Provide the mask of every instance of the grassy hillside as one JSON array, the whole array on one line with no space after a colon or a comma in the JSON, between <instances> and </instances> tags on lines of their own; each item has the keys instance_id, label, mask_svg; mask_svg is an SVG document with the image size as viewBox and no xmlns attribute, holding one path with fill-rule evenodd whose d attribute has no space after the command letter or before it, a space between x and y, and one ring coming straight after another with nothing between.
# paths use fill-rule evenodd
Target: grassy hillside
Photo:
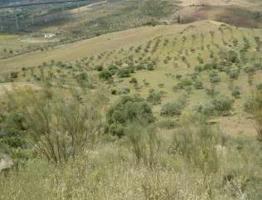
<instances>
[{"instance_id":1,"label":"grassy hillside","mask_svg":"<svg viewBox=\"0 0 262 200\"><path fill-rule=\"evenodd\" d=\"M216 21L206 20L188 24L145 26L128 30L106 34L89 39L62 45L42 51L35 51L10 58L0 60L0 199L81 199L125 199L154 200L223 199L236 200L261 199L261 148L262 134L261 130L262 48L262 29L237 27ZM12 159L13 169L5 168Z\"/></svg>"},{"instance_id":2,"label":"grassy hillside","mask_svg":"<svg viewBox=\"0 0 262 200\"><path fill-rule=\"evenodd\" d=\"M0 32L7 34L12 38L7 41L0 40L0 58L7 58L37 50L44 51L51 49L59 45L94 37L107 33L125 30L146 25L189 23L200 20L210 20L219 21L242 27L247 27L260 28L262 23L261 12L262 4L258 1L243 1L239 0L223 1L177 1L172 0L164 1L142 1L138 0L120 1L104 1L94 1L71 4L58 4L42 6L36 6L14 9L0 9ZM51 39L45 38L45 34L55 34Z\"/></svg>"},{"instance_id":3,"label":"grassy hillside","mask_svg":"<svg viewBox=\"0 0 262 200\"><path fill-rule=\"evenodd\" d=\"M235 101L230 116L215 119L220 123L225 131L240 135L243 131L246 135L255 135L256 132L251 120L247 120L248 116L243 111L243 105L254 88L261 85L261 29L252 29L238 28L212 21L205 21L186 25L179 25L146 27L110 34L64 46L44 52L36 52L6 60L0 61L1 69L3 73L2 81L28 82L37 83L47 79L53 85L78 84L77 80L78 74L85 73L92 79L96 79L111 66L115 66L119 72L124 74L110 76L107 81L100 80L109 87L111 91L132 93L147 98L151 90L161 93L161 104L154 107L155 114L160 117L161 106L182 96L186 96L187 102L184 108L185 112L193 112L198 106L207 104L213 97L212 92L224 95ZM115 99L114 93L111 98ZM148 66L151 69L145 70Z\"/></svg>"}]
</instances>

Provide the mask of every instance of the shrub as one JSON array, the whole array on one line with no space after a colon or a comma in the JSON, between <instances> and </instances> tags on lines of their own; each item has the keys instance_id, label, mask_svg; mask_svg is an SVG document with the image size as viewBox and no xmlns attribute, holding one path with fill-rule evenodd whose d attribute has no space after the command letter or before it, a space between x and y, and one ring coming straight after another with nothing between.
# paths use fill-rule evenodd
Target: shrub
<instances>
[{"instance_id":1,"label":"shrub","mask_svg":"<svg viewBox=\"0 0 262 200\"><path fill-rule=\"evenodd\" d=\"M17 91L13 93L8 94L8 102L11 110L21 113L23 117L23 123L26 128L27 126L26 133L28 134L31 141L35 146L35 150L42 156L48 160L55 163L62 163L67 162L70 157L75 157L80 153L88 146L86 145L94 143L94 139L101 129L101 125L100 116L98 112L101 107L101 95L97 96L93 94L92 101L90 97L90 104L82 105L79 101L79 96L72 93L67 95L67 99L65 100L64 96L57 92L44 88L37 93L30 90Z\"/></svg>"},{"instance_id":2,"label":"shrub","mask_svg":"<svg viewBox=\"0 0 262 200\"><path fill-rule=\"evenodd\" d=\"M234 51L233 50L229 50L231 51L227 52L227 60L232 63L239 63L240 62L238 54Z\"/></svg>"},{"instance_id":3,"label":"shrub","mask_svg":"<svg viewBox=\"0 0 262 200\"><path fill-rule=\"evenodd\" d=\"M107 70L109 71L111 75L114 75L118 72L119 68L118 67L114 65L110 65Z\"/></svg>"},{"instance_id":4,"label":"shrub","mask_svg":"<svg viewBox=\"0 0 262 200\"><path fill-rule=\"evenodd\" d=\"M116 89L112 89L111 92L112 95L117 95L117 90Z\"/></svg>"},{"instance_id":5,"label":"shrub","mask_svg":"<svg viewBox=\"0 0 262 200\"><path fill-rule=\"evenodd\" d=\"M138 82L136 78L132 77L130 81L128 82L133 84L135 85L139 83Z\"/></svg>"},{"instance_id":6,"label":"shrub","mask_svg":"<svg viewBox=\"0 0 262 200\"><path fill-rule=\"evenodd\" d=\"M131 72L129 68L122 68L124 69L119 69L118 73L117 74L118 77L121 78L125 78L130 77L130 74Z\"/></svg>"},{"instance_id":7,"label":"shrub","mask_svg":"<svg viewBox=\"0 0 262 200\"><path fill-rule=\"evenodd\" d=\"M258 62L259 63L256 63L252 66L257 70L262 70L262 64Z\"/></svg>"},{"instance_id":8,"label":"shrub","mask_svg":"<svg viewBox=\"0 0 262 200\"><path fill-rule=\"evenodd\" d=\"M196 80L194 83L195 90L196 89L203 89L203 84L200 80Z\"/></svg>"},{"instance_id":9,"label":"shrub","mask_svg":"<svg viewBox=\"0 0 262 200\"><path fill-rule=\"evenodd\" d=\"M155 65L153 63L149 63L148 65L147 63L146 69L150 71L153 71L155 69Z\"/></svg>"},{"instance_id":10,"label":"shrub","mask_svg":"<svg viewBox=\"0 0 262 200\"><path fill-rule=\"evenodd\" d=\"M29 147L30 146L25 134L27 128L24 122L25 120L22 114L13 110L11 110L7 109L5 113L2 109L2 113L0 115L0 158L1 156L1 151L3 151L11 156L17 164L21 164L22 163L29 158L29 155L25 153L28 151ZM1 166L0 168L0 173L1 171Z\"/></svg>"},{"instance_id":11,"label":"shrub","mask_svg":"<svg viewBox=\"0 0 262 200\"><path fill-rule=\"evenodd\" d=\"M257 69L253 66L249 65L250 66L246 66L244 69L245 72L249 74L254 74L256 70Z\"/></svg>"},{"instance_id":12,"label":"shrub","mask_svg":"<svg viewBox=\"0 0 262 200\"><path fill-rule=\"evenodd\" d=\"M107 119L107 131L114 135L116 135L120 137L124 135L125 135L125 128L131 123L136 123L144 125L147 125L153 122L154 120L153 114L150 106L149 105L143 98L127 96L123 96L116 104L111 107L107 113L106 117Z\"/></svg>"},{"instance_id":13,"label":"shrub","mask_svg":"<svg viewBox=\"0 0 262 200\"><path fill-rule=\"evenodd\" d=\"M236 88L233 88L232 92L232 96L235 98L240 98L241 92L239 87L234 87Z\"/></svg>"},{"instance_id":14,"label":"shrub","mask_svg":"<svg viewBox=\"0 0 262 200\"><path fill-rule=\"evenodd\" d=\"M229 111L231 110L233 102L230 98L226 96L221 95L216 97L212 100L212 103L214 106L215 111L220 114L225 114Z\"/></svg>"},{"instance_id":15,"label":"shrub","mask_svg":"<svg viewBox=\"0 0 262 200\"><path fill-rule=\"evenodd\" d=\"M195 69L194 67L195 72L202 72L203 70L203 69L202 65L197 65L196 67L195 65Z\"/></svg>"},{"instance_id":16,"label":"shrub","mask_svg":"<svg viewBox=\"0 0 262 200\"><path fill-rule=\"evenodd\" d=\"M181 115L183 109L186 103L185 99L187 98L182 98L180 99L179 99L175 102L166 103L166 104L162 106L161 111L161 116L171 117L179 115Z\"/></svg>"},{"instance_id":17,"label":"shrub","mask_svg":"<svg viewBox=\"0 0 262 200\"><path fill-rule=\"evenodd\" d=\"M78 80L87 81L88 79L88 74L86 72L82 72L78 74L77 73L76 77Z\"/></svg>"},{"instance_id":18,"label":"shrub","mask_svg":"<svg viewBox=\"0 0 262 200\"><path fill-rule=\"evenodd\" d=\"M162 96L160 92L155 92L157 91L152 90L147 98L147 101L152 104L154 105L161 104L161 98Z\"/></svg>"},{"instance_id":19,"label":"shrub","mask_svg":"<svg viewBox=\"0 0 262 200\"><path fill-rule=\"evenodd\" d=\"M262 91L262 83L258 84L257 85L256 87L258 91Z\"/></svg>"},{"instance_id":20,"label":"shrub","mask_svg":"<svg viewBox=\"0 0 262 200\"><path fill-rule=\"evenodd\" d=\"M201 114L209 116L209 115L213 115L214 113L214 106L210 101L208 102L207 102L203 104L201 104L196 107L197 112L201 113Z\"/></svg>"},{"instance_id":21,"label":"shrub","mask_svg":"<svg viewBox=\"0 0 262 200\"><path fill-rule=\"evenodd\" d=\"M219 167L220 167L219 158L217 154L216 146L221 142L220 136L218 131L210 127L200 120L195 122L191 120L190 123L186 123L186 126L183 126L175 132L173 142L171 147L173 155L180 156L186 161L187 165L189 164L193 169L197 168L201 170L205 174L210 174L218 171Z\"/></svg>"},{"instance_id":22,"label":"shrub","mask_svg":"<svg viewBox=\"0 0 262 200\"><path fill-rule=\"evenodd\" d=\"M229 97L220 95L217 95L211 100L205 103L198 106L197 107L197 111L205 115L227 115L231 109L232 107L233 102Z\"/></svg>"},{"instance_id":23,"label":"shrub","mask_svg":"<svg viewBox=\"0 0 262 200\"><path fill-rule=\"evenodd\" d=\"M18 78L18 72L11 72L10 75L11 79L15 79Z\"/></svg>"},{"instance_id":24,"label":"shrub","mask_svg":"<svg viewBox=\"0 0 262 200\"><path fill-rule=\"evenodd\" d=\"M173 89L175 90L180 89L185 89L193 85L193 81L189 79L184 78L186 79L181 79L174 87Z\"/></svg>"},{"instance_id":25,"label":"shrub","mask_svg":"<svg viewBox=\"0 0 262 200\"><path fill-rule=\"evenodd\" d=\"M108 80L112 79L112 73L111 72L107 70L104 70L99 73L99 78L104 80Z\"/></svg>"},{"instance_id":26,"label":"shrub","mask_svg":"<svg viewBox=\"0 0 262 200\"><path fill-rule=\"evenodd\" d=\"M200 64L203 64L204 62L203 58L199 56L198 55L197 59Z\"/></svg>"},{"instance_id":27,"label":"shrub","mask_svg":"<svg viewBox=\"0 0 262 200\"><path fill-rule=\"evenodd\" d=\"M95 67L95 71L96 70L100 72L104 69L102 65L98 65Z\"/></svg>"},{"instance_id":28,"label":"shrub","mask_svg":"<svg viewBox=\"0 0 262 200\"><path fill-rule=\"evenodd\" d=\"M240 71L238 68L233 68L228 71L228 76L229 74L230 79L237 79L239 77Z\"/></svg>"},{"instance_id":29,"label":"shrub","mask_svg":"<svg viewBox=\"0 0 262 200\"><path fill-rule=\"evenodd\" d=\"M261 91L257 90L253 96L249 98L247 102L245 104L245 110L253 115L256 122L257 136L258 140L261 141L262 141L262 95Z\"/></svg>"},{"instance_id":30,"label":"shrub","mask_svg":"<svg viewBox=\"0 0 262 200\"><path fill-rule=\"evenodd\" d=\"M218 73L213 71L213 73L212 71L209 75L209 78L211 83L217 83L221 81L220 77L219 77Z\"/></svg>"},{"instance_id":31,"label":"shrub","mask_svg":"<svg viewBox=\"0 0 262 200\"><path fill-rule=\"evenodd\" d=\"M142 160L144 165L153 168L157 163L159 147L160 147L160 141L155 131L151 128L145 128L138 124L131 124L127 129L126 134L129 142L131 146L131 150L133 154L134 154L136 159L136 163L139 164Z\"/></svg>"}]
</instances>

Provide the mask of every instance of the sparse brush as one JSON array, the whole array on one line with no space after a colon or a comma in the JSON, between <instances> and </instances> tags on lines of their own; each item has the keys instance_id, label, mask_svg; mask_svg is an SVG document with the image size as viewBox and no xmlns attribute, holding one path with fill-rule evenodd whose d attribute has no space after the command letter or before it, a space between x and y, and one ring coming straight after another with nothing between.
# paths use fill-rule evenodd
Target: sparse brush
<instances>
[{"instance_id":1,"label":"sparse brush","mask_svg":"<svg viewBox=\"0 0 262 200\"><path fill-rule=\"evenodd\" d=\"M127 129L126 134L131 146L131 150L135 156L138 165L141 161L142 162L147 166L151 168L153 168L157 163L158 156L160 145L160 141L155 131L151 128L145 128L138 124L131 124Z\"/></svg>"},{"instance_id":2,"label":"sparse brush","mask_svg":"<svg viewBox=\"0 0 262 200\"><path fill-rule=\"evenodd\" d=\"M72 93L66 97L57 91L44 88L37 92L30 90L18 90L7 95L10 112L19 112L23 117L23 123L26 128L26 132L30 137L32 144L34 144L37 152L48 160L57 163L62 163L67 161L70 157L74 157L84 150L88 144L93 144L96 136L101 130L101 119L98 110L101 105L95 100L90 99L90 104L82 105L78 96ZM94 109L94 105L96 105L96 109Z\"/></svg>"},{"instance_id":3,"label":"sparse brush","mask_svg":"<svg viewBox=\"0 0 262 200\"><path fill-rule=\"evenodd\" d=\"M178 156L182 156L190 166L194 168L196 167L203 171L203 173L216 173L219 169L220 165L216 149L216 145L220 144L220 136L218 131L206 125L203 119L196 119L198 120L192 119L190 125L187 123L180 128L175 132L172 147L174 153Z\"/></svg>"},{"instance_id":4,"label":"sparse brush","mask_svg":"<svg viewBox=\"0 0 262 200\"><path fill-rule=\"evenodd\" d=\"M257 139L260 141L262 141L262 92L259 90L257 90L255 94L250 98L248 102L246 102L245 107L246 111L252 114L256 123L257 135Z\"/></svg>"}]
</instances>

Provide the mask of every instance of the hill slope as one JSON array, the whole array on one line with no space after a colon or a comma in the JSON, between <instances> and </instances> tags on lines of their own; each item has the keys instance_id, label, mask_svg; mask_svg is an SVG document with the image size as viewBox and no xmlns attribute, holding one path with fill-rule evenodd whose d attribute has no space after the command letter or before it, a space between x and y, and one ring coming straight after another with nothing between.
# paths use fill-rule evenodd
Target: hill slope
<instances>
[{"instance_id":1,"label":"hill slope","mask_svg":"<svg viewBox=\"0 0 262 200\"><path fill-rule=\"evenodd\" d=\"M262 29L256 29L238 28L213 21L202 21L186 25L173 25L150 27L143 27L109 34L63 46L43 52L36 52L0 61L1 72L5 72L2 80L8 81L29 82L39 84L44 80L55 86L71 85L76 88L80 82L79 77L90 76L88 84L95 85L101 82L113 93L110 98L113 102L117 96L129 93L139 95L145 98L149 97L152 91L161 92L161 105L154 106L154 111L159 120L161 120L161 107L166 103L174 101L186 100L183 104L183 112L209 112L209 105L214 99L219 98L232 101L232 110L223 117L221 113L213 119L220 123L226 132L237 134L244 133L254 135L256 134L254 123L244 111L244 104L254 88L261 87L261 41ZM114 74L108 74L108 70L116 69Z\"/></svg>"}]
</instances>

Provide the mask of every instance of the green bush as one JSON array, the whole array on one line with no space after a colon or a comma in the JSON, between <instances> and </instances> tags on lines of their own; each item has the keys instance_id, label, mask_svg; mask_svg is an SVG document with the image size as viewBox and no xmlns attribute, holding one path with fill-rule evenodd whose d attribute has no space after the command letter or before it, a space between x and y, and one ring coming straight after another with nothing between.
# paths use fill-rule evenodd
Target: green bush
<instances>
[{"instance_id":1,"label":"green bush","mask_svg":"<svg viewBox=\"0 0 262 200\"><path fill-rule=\"evenodd\" d=\"M167 103L164 105L162 107L160 112L161 116L170 117L181 115L183 109L186 103L185 97L179 99L175 102L171 102Z\"/></svg>"},{"instance_id":2,"label":"green bush","mask_svg":"<svg viewBox=\"0 0 262 200\"><path fill-rule=\"evenodd\" d=\"M42 90L36 93L35 91L29 90L19 90L8 94L8 101L10 108L9 113L20 113L12 118L19 130L24 130L22 133L26 134L31 144L35 146L35 151L48 160L48 161L56 163L62 163L67 162L70 157L74 157L80 153L86 148L88 144L92 144L96 135L100 132L101 126L100 115L98 112L101 107L102 96L92 93L92 97L89 98L89 102L84 105L80 102L78 94L68 92L66 98L56 90L42 88ZM21 145L19 141L9 140L9 142L16 142L11 145Z\"/></svg>"},{"instance_id":3,"label":"green bush","mask_svg":"<svg viewBox=\"0 0 262 200\"><path fill-rule=\"evenodd\" d=\"M213 99L205 103L198 106L197 107L197 111L205 115L227 115L232 108L233 101L229 97L221 95L216 95Z\"/></svg>"},{"instance_id":4,"label":"green bush","mask_svg":"<svg viewBox=\"0 0 262 200\"><path fill-rule=\"evenodd\" d=\"M262 141L262 95L261 91L257 90L246 102L244 106L245 107L245 111L252 114L254 118L255 122L256 120L257 137L259 141Z\"/></svg>"},{"instance_id":5,"label":"green bush","mask_svg":"<svg viewBox=\"0 0 262 200\"><path fill-rule=\"evenodd\" d=\"M109 74L114 75L118 72L119 68L118 67L114 65L111 65L106 69L111 73Z\"/></svg>"},{"instance_id":6,"label":"green bush","mask_svg":"<svg viewBox=\"0 0 262 200\"><path fill-rule=\"evenodd\" d=\"M161 97L162 97L161 93L153 90L154 91L150 91L150 93L148 97L147 96L147 101L152 104L154 105L161 104Z\"/></svg>"},{"instance_id":7,"label":"green bush","mask_svg":"<svg viewBox=\"0 0 262 200\"><path fill-rule=\"evenodd\" d=\"M258 84L257 83L256 87L258 91L262 91L262 83Z\"/></svg>"},{"instance_id":8,"label":"green bush","mask_svg":"<svg viewBox=\"0 0 262 200\"><path fill-rule=\"evenodd\" d=\"M143 161L143 164L148 167L152 168L156 165L159 158L158 154L159 152L160 145L160 141L154 129L150 128L146 128L138 124L133 124L129 125L126 131L127 138L131 147L130 149L135 156L137 165Z\"/></svg>"},{"instance_id":9,"label":"green bush","mask_svg":"<svg viewBox=\"0 0 262 200\"><path fill-rule=\"evenodd\" d=\"M95 67L95 71L96 70L100 72L104 70L102 69L104 69L102 65L98 65Z\"/></svg>"},{"instance_id":10,"label":"green bush","mask_svg":"<svg viewBox=\"0 0 262 200\"><path fill-rule=\"evenodd\" d=\"M232 50L231 50L227 52L224 52L224 57L228 63L238 63L240 62L238 53Z\"/></svg>"},{"instance_id":11,"label":"green bush","mask_svg":"<svg viewBox=\"0 0 262 200\"><path fill-rule=\"evenodd\" d=\"M228 74L231 80L232 79L237 79L239 77L240 71L238 68L231 68L228 72Z\"/></svg>"},{"instance_id":12,"label":"green bush","mask_svg":"<svg viewBox=\"0 0 262 200\"><path fill-rule=\"evenodd\" d=\"M214 106L215 111L220 114L222 113L226 113L231 110L233 102L230 98L226 96L221 95L216 97L212 100L212 103Z\"/></svg>"},{"instance_id":13,"label":"green bush","mask_svg":"<svg viewBox=\"0 0 262 200\"><path fill-rule=\"evenodd\" d=\"M153 122L154 121L154 117L150 106L143 98L128 96L123 96L116 104L111 107L107 113L106 117L107 121L107 132L109 132L114 135L116 135L120 137L124 135L125 135L125 128L131 123L137 123L143 125L147 125Z\"/></svg>"},{"instance_id":14,"label":"green bush","mask_svg":"<svg viewBox=\"0 0 262 200\"><path fill-rule=\"evenodd\" d=\"M135 85L139 83L138 82L136 78L134 77L133 76L129 82L130 83L131 83Z\"/></svg>"},{"instance_id":15,"label":"green bush","mask_svg":"<svg viewBox=\"0 0 262 200\"><path fill-rule=\"evenodd\" d=\"M181 89L185 89L193 85L193 81L189 79L184 78L186 79L181 79L174 87L173 89L176 90Z\"/></svg>"},{"instance_id":16,"label":"green bush","mask_svg":"<svg viewBox=\"0 0 262 200\"><path fill-rule=\"evenodd\" d=\"M82 86L90 87L91 86L91 82L87 73L86 72L82 72L80 73L75 75L75 78L78 83Z\"/></svg>"},{"instance_id":17,"label":"green bush","mask_svg":"<svg viewBox=\"0 0 262 200\"><path fill-rule=\"evenodd\" d=\"M200 80L196 80L194 83L195 90L196 89L203 89L203 84Z\"/></svg>"},{"instance_id":18,"label":"green bush","mask_svg":"<svg viewBox=\"0 0 262 200\"><path fill-rule=\"evenodd\" d=\"M188 165L195 169L196 168L200 169L204 174L210 174L218 171L219 167L220 167L219 158L217 154L216 145L219 145L221 141L218 131L213 129L206 125L202 122L194 122L190 121L191 125L183 126L175 132L173 142L171 148L173 153L177 156L181 156L185 160Z\"/></svg>"},{"instance_id":19,"label":"green bush","mask_svg":"<svg viewBox=\"0 0 262 200\"><path fill-rule=\"evenodd\" d=\"M234 87L236 88L233 88L232 92L232 96L235 98L240 98L241 92L239 87Z\"/></svg>"},{"instance_id":20,"label":"green bush","mask_svg":"<svg viewBox=\"0 0 262 200\"><path fill-rule=\"evenodd\" d=\"M126 78L130 77L131 72L132 73L130 69L128 68L122 68L124 69L119 69L118 73L117 71L117 76L120 78Z\"/></svg>"},{"instance_id":21,"label":"green bush","mask_svg":"<svg viewBox=\"0 0 262 200\"><path fill-rule=\"evenodd\" d=\"M213 83L217 83L221 81L221 80L217 72L213 71L209 74L209 76L210 82Z\"/></svg>"},{"instance_id":22,"label":"green bush","mask_svg":"<svg viewBox=\"0 0 262 200\"><path fill-rule=\"evenodd\" d=\"M112 79L112 73L111 72L107 70L104 70L99 73L99 78L104 80L108 80Z\"/></svg>"}]
</instances>

